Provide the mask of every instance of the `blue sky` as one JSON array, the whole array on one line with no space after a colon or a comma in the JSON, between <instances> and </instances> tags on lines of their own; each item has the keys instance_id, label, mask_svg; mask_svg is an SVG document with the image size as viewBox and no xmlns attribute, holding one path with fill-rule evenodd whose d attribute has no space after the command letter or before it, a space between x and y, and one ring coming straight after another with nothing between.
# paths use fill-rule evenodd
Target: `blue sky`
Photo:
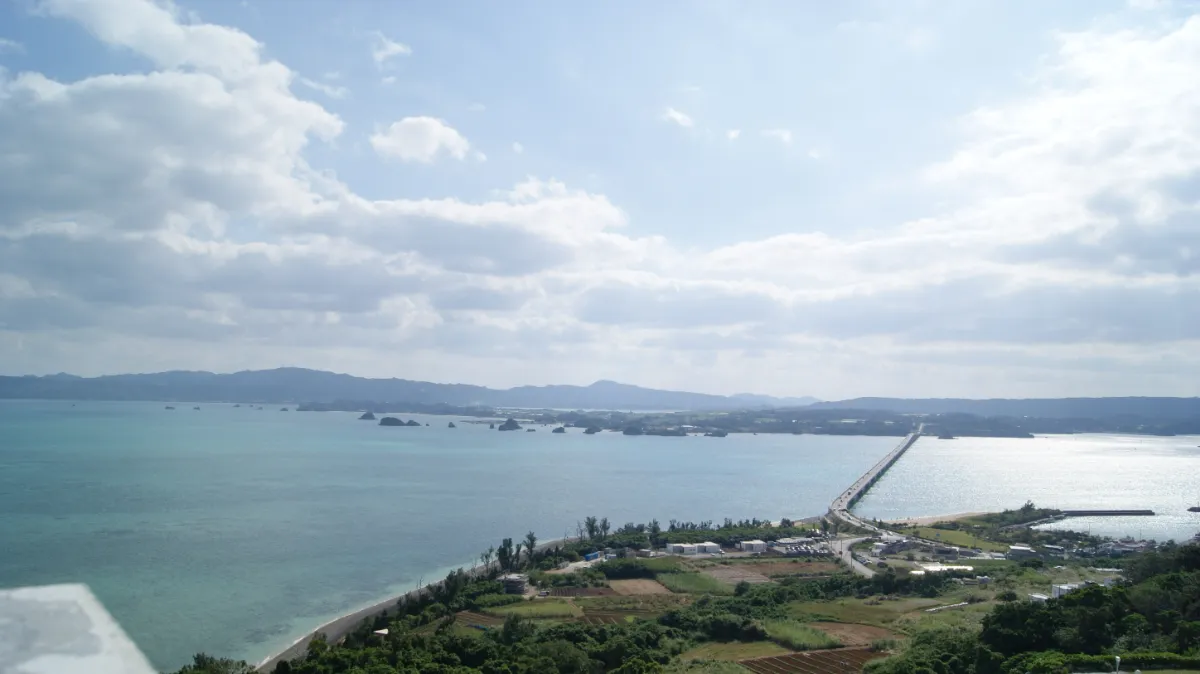
<instances>
[{"instance_id":1,"label":"blue sky","mask_svg":"<svg viewBox=\"0 0 1200 674\"><path fill-rule=\"evenodd\" d=\"M1200 20L1188 2L619 2L594 4L263 1L21 0L0 5L0 184L0 341L0 369L8 373L146 371L303 365L362 374L490 384L583 383L602 378L723 393L747 390L799 396L1198 394L1197 201Z\"/></svg>"}]
</instances>

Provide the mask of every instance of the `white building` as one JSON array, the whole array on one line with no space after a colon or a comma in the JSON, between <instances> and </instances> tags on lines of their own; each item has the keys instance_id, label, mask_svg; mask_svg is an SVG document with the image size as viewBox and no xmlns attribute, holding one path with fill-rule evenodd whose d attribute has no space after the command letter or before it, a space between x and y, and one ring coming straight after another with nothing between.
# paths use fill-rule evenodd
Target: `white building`
<instances>
[{"instance_id":1,"label":"white building","mask_svg":"<svg viewBox=\"0 0 1200 674\"><path fill-rule=\"evenodd\" d=\"M714 554L718 554L722 551L720 545L713 542L703 542L696 546L698 553Z\"/></svg>"},{"instance_id":2,"label":"white building","mask_svg":"<svg viewBox=\"0 0 1200 674\"><path fill-rule=\"evenodd\" d=\"M672 554L693 555L698 553L698 546L694 544L670 543L666 546L667 553Z\"/></svg>"},{"instance_id":3,"label":"white building","mask_svg":"<svg viewBox=\"0 0 1200 674\"><path fill-rule=\"evenodd\" d=\"M738 549L747 552L758 553L765 552L766 548L766 543L761 540L740 541L737 545Z\"/></svg>"},{"instance_id":4,"label":"white building","mask_svg":"<svg viewBox=\"0 0 1200 674\"><path fill-rule=\"evenodd\" d=\"M1084 583L1070 583L1068 584L1053 584L1051 587L1051 598L1058 598L1063 596L1084 586Z\"/></svg>"}]
</instances>

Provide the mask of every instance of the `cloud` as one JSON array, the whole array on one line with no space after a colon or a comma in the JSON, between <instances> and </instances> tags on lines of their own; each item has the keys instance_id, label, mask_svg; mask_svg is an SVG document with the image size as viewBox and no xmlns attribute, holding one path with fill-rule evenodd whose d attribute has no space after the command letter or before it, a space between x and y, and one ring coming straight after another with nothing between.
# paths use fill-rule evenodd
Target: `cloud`
<instances>
[{"instance_id":1,"label":"cloud","mask_svg":"<svg viewBox=\"0 0 1200 674\"><path fill-rule=\"evenodd\" d=\"M662 115L661 119L685 128L689 128L693 127L693 121L690 116L673 108L668 107Z\"/></svg>"},{"instance_id":2,"label":"cloud","mask_svg":"<svg viewBox=\"0 0 1200 674\"><path fill-rule=\"evenodd\" d=\"M376 31L373 35L371 49L371 55L377 66L382 67L391 59L397 56L406 56L412 54L412 49L408 45L388 39L382 32Z\"/></svg>"},{"instance_id":3,"label":"cloud","mask_svg":"<svg viewBox=\"0 0 1200 674\"><path fill-rule=\"evenodd\" d=\"M790 145L793 141L793 132L788 129L777 128L773 129L766 129L761 131L762 137L774 140L786 145Z\"/></svg>"},{"instance_id":4,"label":"cloud","mask_svg":"<svg viewBox=\"0 0 1200 674\"><path fill-rule=\"evenodd\" d=\"M741 134L741 129L731 129L726 131L726 135L727 139L731 140L737 140Z\"/></svg>"},{"instance_id":5,"label":"cloud","mask_svg":"<svg viewBox=\"0 0 1200 674\"><path fill-rule=\"evenodd\" d=\"M518 142L514 142L512 145L512 151L516 154L522 154L524 151L524 146Z\"/></svg>"},{"instance_id":6,"label":"cloud","mask_svg":"<svg viewBox=\"0 0 1200 674\"><path fill-rule=\"evenodd\" d=\"M470 149L470 143L456 130L442 120L431 117L421 117L407 117L372 135L370 139L371 145L380 155L398 158L404 161L430 163L443 154L462 161Z\"/></svg>"},{"instance_id":7,"label":"cloud","mask_svg":"<svg viewBox=\"0 0 1200 674\"><path fill-rule=\"evenodd\" d=\"M810 148L806 153L809 158L814 160L818 160L822 158L823 154L819 150L815 148Z\"/></svg>"},{"instance_id":8,"label":"cloud","mask_svg":"<svg viewBox=\"0 0 1200 674\"><path fill-rule=\"evenodd\" d=\"M933 46L936 41L936 35L932 29L926 26L914 26L892 21L873 21L849 20L838 23L836 27L837 32L847 36L865 39L872 41L898 44L911 51L917 52L926 50Z\"/></svg>"},{"instance_id":9,"label":"cloud","mask_svg":"<svg viewBox=\"0 0 1200 674\"><path fill-rule=\"evenodd\" d=\"M6 38L0 37L0 54L7 53L24 53L25 49L22 43Z\"/></svg>"},{"instance_id":10,"label":"cloud","mask_svg":"<svg viewBox=\"0 0 1200 674\"><path fill-rule=\"evenodd\" d=\"M306 78L300 78L299 82L305 86L320 92L331 98L338 99L345 98L349 91L346 87L334 86Z\"/></svg>"},{"instance_id":11,"label":"cloud","mask_svg":"<svg viewBox=\"0 0 1200 674\"><path fill-rule=\"evenodd\" d=\"M1020 395L1195 393L1200 353L1200 72L1200 17L1136 30L1095 27L1053 35L1055 48L1024 76L1029 89L965 112L952 128L952 151L917 174L911 187L937 205L911 221L877 221L848 232L807 223L766 239L745 235L737 220L722 225L729 239L719 245L647 235L658 223L634 217L602 191L543 176L529 176L492 193L422 195L420 183L376 186L369 196L313 162L311 148L340 138L343 119L297 93L312 86L242 31L183 18L156 2L108 0L105 8L71 0L46 0L48 14L77 23L103 44L129 51L150 64L141 71L62 80L31 71L0 80L0 365L6 371L99 371L205 367L222 370L293 363L371 374L502 384L618 378L652 385L801 394ZM468 139L442 119L410 115L379 129L369 140L380 155L412 162L479 159ZM795 144L790 130L768 128L761 137Z\"/></svg>"}]
</instances>

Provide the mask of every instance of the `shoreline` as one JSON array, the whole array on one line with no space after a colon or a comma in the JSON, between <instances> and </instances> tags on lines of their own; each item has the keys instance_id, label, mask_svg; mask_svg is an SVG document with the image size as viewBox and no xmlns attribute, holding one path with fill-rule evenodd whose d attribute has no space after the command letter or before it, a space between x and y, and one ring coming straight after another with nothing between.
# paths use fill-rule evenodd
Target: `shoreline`
<instances>
[{"instance_id":1,"label":"shoreline","mask_svg":"<svg viewBox=\"0 0 1200 674\"><path fill-rule=\"evenodd\" d=\"M955 521L986 514L983 510L978 512L964 512L941 515L922 516L890 520L884 522L891 525L928 526L940 522L946 522Z\"/></svg>"},{"instance_id":2,"label":"shoreline","mask_svg":"<svg viewBox=\"0 0 1200 674\"><path fill-rule=\"evenodd\" d=\"M359 626L364 621L391 610L402 600L409 601L415 600L432 588L440 585L444 580L444 575L435 580L402 593L390 596L365 607L343 614L307 632L285 648L265 658L252 667L258 672L269 674L280 661L296 659L306 653L308 644L316 634L323 633L330 644L336 643ZM486 567L475 565L451 565L445 573L460 569L469 575L474 576L486 571ZM569 537L555 539L540 543L536 548L540 551L573 539Z\"/></svg>"}]
</instances>

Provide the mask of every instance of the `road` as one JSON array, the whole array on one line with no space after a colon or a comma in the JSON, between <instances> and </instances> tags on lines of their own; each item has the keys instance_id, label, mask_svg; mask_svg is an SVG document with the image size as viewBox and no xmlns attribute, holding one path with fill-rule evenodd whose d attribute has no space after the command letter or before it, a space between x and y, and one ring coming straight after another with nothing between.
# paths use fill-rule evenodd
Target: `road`
<instances>
[{"instance_id":1,"label":"road","mask_svg":"<svg viewBox=\"0 0 1200 674\"><path fill-rule=\"evenodd\" d=\"M925 424L921 424L915 432L906 436L902 442L834 500L830 507L830 514L835 518L847 524L885 538L892 534L856 517L850 510L853 504L915 443L922 433ZM866 539L866 537L831 540L831 547L847 566L860 575L867 577L875 576L875 571L854 560L850 548L853 544Z\"/></svg>"},{"instance_id":2,"label":"road","mask_svg":"<svg viewBox=\"0 0 1200 674\"><path fill-rule=\"evenodd\" d=\"M854 544L868 539L868 537L861 536L856 538L838 539L830 541L830 547L839 558L854 572L859 575L869 578L874 576L876 572L853 558L851 548Z\"/></svg>"}]
</instances>

